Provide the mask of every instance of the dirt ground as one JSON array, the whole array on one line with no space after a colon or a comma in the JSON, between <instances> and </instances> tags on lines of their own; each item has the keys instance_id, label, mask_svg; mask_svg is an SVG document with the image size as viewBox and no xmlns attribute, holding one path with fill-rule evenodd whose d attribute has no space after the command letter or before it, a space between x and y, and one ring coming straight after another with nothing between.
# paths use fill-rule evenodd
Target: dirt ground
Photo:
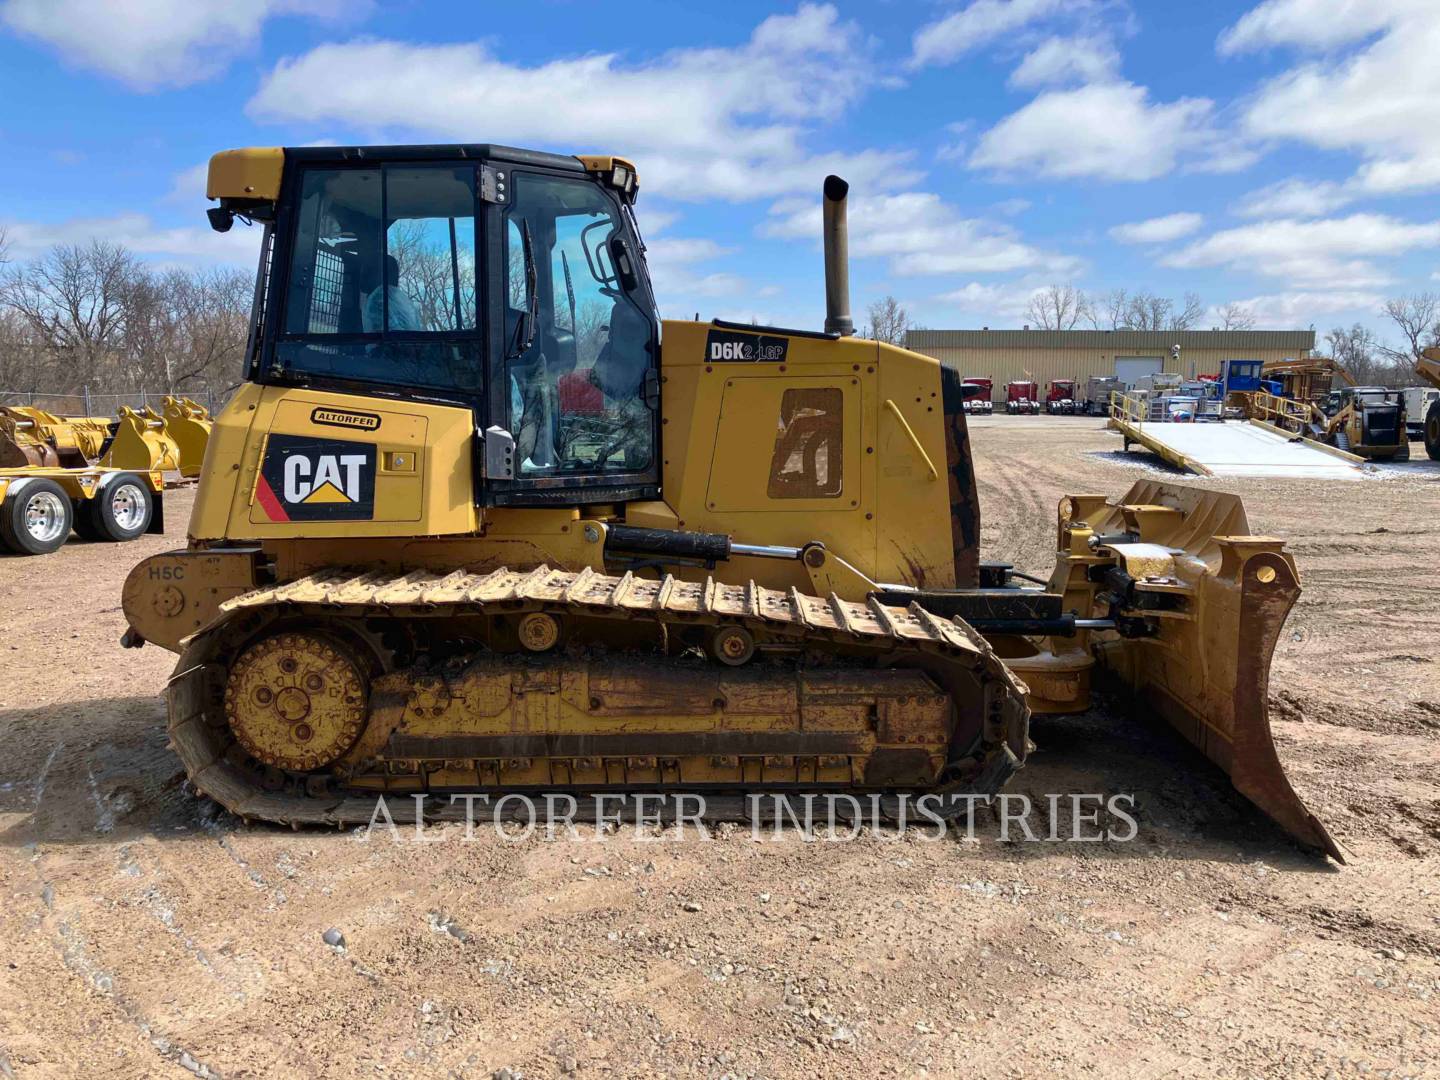
<instances>
[{"instance_id":1,"label":"dirt ground","mask_svg":"<svg viewBox=\"0 0 1440 1080\"><path fill-rule=\"evenodd\" d=\"M1423 461L1364 481L1186 480L1243 494L1255 531L1289 538L1305 586L1275 658L1271 700L1280 751L1302 795L1353 857L1344 868L1301 853L1170 732L1105 711L1036 723L1038 751L1011 789L1023 793L1134 793L1138 834L1131 843L1006 843L983 812L973 838L813 842L726 829L711 842L638 839L627 830L602 842L429 832L432 844L242 825L186 794L163 733L162 686L174 659L161 649L121 650L120 582L139 557L182 542L189 495L171 496L169 534L118 547L73 542L49 558L0 558L0 1076L731 1076L1440 1076L1440 467ZM972 425L982 497L984 555L1048 573L1055 503L1064 492L1123 492L1133 479L1158 472L1089 419L995 417Z\"/></svg>"}]
</instances>

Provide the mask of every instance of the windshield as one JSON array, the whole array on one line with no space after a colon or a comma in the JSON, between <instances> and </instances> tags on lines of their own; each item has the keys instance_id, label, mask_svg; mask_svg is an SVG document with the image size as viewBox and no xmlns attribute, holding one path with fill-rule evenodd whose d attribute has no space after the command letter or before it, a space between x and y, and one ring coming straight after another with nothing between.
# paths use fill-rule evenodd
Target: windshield
<instances>
[{"instance_id":1,"label":"windshield","mask_svg":"<svg viewBox=\"0 0 1440 1080\"><path fill-rule=\"evenodd\" d=\"M473 391L480 387L479 351L458 338L475 334L477 306L475 279L475 169L468 166L393 166L382 169L307 169L302 175L295 216L283 334L276 353L281 364L291 370L346 379Z\"/></svg>"},{"instance_id":2,"label":"windshield","mask_svg":"<svg viewBox=\"0 0 1440 1080\"><path fill-rule=\"evenodd\" d=\"M651 466L655 418L645 399L646 374L655 365L656 333L638 277L639 255L633 248L619 206L593 181L514 173L514 196L506 215L506 329L510 430L515 436L521 477L571 472L638 471ZM631 278L621 271L628 260Z\"/></svg>"}]
</instances>

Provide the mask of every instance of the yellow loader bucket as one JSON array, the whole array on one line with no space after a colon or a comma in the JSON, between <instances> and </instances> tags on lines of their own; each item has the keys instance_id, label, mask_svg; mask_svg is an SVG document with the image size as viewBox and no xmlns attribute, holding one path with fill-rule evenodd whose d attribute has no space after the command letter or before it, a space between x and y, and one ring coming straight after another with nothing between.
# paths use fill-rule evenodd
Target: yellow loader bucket
<instances>
[{"instance_id":1,"label":"yellow loader bucket","mask_svg":"<svg viewBox=\"0 0 1440 1080\"><path fill-rule=\"evenodd\" d=\"M141 471L174 471L180 469L180 451L174 440L167 435L165 418L148 407L142 412L123 406L119 410L119 421L108 450L100 464L108 468Z\"/></svg>"},{"instance_id":2,"label":"yellow loader bucket","mask_svg":"<svg viewBox=\"0 0 1440 1080\"><path fill-rule=\"evenodd\" d=\"M1280 539L1252 535L1240 498L1231 494L1141 480L1116 504L1099 495L1068 496L1059 506L1059 559L1050 588L1064 592L1064 609L1115 620L1118 629L1090 632L1087 641L1054 641L1057 650L1090 649L1100 666L1129 685L1138 703L1164 719L1229 775L1234 786L1302 844L1344 862L1343 852L1292 787L1273 744L1267 704L1271 657L1285 620L1301 590L1295 565Z\"/></svg>"},{"instance_id":3,"label":"yellow loader bucket","mask_svg":"<svg viewBox=\"0 0 1440 1080\"><path fill-rule=\"evenodd\" d=\"M84 468L97 460L109 435L110 421L100 417L62 417L31 406L0 406L0 467Z\"/></svg>"},{"instance_id":4,"label":"yellow loader bucket","mask_svg":"<svg viewBox=\"0 0 1440 1080\"><path fill-rule=\"evenodd\" d=\"M185 478L199 477L213 423L206 409L191 399L166 396L163 400L164 431L177 448L180 472Z\"/></svg>"}]
</instances>

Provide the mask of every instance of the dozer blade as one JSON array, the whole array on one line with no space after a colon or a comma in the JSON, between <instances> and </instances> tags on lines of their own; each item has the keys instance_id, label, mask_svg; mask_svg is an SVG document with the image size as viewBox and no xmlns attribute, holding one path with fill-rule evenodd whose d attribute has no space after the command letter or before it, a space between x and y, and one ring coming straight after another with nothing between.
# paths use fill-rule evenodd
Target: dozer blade
<instances>
[{"instance_id":1,"label":"dozer blade","mask_svg":"<svg viewBox=\"0 0 1440 1080\"><path fill-rule=\"evenodd\" d=\"M1232 494L1141 480L1115 505L1098 496L1074 496L1061 501L1060 512L1060 558L1056 577L1065 583L1067 608L1115 617L1121 629L1092 638L1098 662L1129 685L1139 702L1153 709L1229 775L1235 787L1301 844L1345 862L1344 853L1292 787L1274 746L1267 705L1271 658L1282 627L1300 591L1296 567L1279 539L1251 535L1241 500Z\"/></svg>"}]
</instances>

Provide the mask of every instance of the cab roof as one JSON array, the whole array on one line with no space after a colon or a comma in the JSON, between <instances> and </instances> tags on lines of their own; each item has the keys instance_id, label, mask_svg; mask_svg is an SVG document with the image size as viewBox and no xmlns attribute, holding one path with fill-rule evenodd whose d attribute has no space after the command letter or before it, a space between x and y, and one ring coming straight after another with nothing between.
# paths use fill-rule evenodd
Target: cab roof
<instances>
[{"instance_id":1,"label":"cab roof","mask_svg":"<svg viewBox=\"0 0 1440 1080\"><path fill-rule=\"evenodd\" d=\"M636 171L630 161L614 155L565 155L492 144L405 144L397 145L295 147L253 147L223 151L211 156L206 193L210 199L235 200L245 203L274 202L278 197L285 162L364 162L481 160L570 171L610 173L617 165L627 169L633 178Z\"/></svg>"}]
</instances>

